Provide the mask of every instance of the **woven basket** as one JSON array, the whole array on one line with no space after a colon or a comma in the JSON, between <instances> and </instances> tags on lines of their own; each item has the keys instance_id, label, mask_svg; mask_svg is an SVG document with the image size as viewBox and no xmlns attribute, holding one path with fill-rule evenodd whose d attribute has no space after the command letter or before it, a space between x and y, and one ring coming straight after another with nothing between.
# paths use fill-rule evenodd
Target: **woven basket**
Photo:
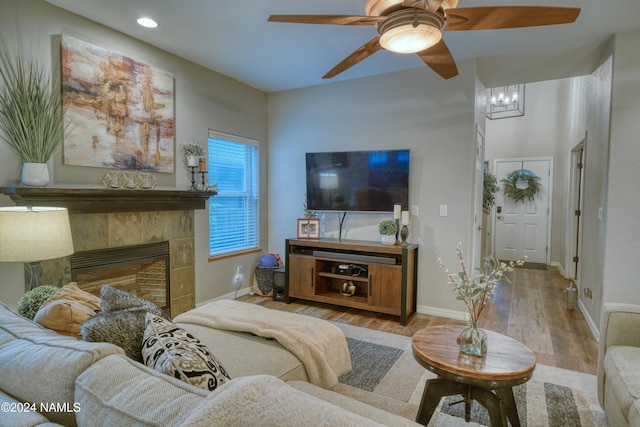
<instances>
[{"instance_id":1,"label":"woven basket","mask_svg":"<svg viewBox=\"0 0 640 427\"><path fill-rule=\"evenodd\" d=\"M275 271L280 268L279 266L271 267L266 267L256 266L254 276L253 285L253 289L255 293L261 296L271 296L273 291L273 279Z\"/></svg>"}]
</instances>

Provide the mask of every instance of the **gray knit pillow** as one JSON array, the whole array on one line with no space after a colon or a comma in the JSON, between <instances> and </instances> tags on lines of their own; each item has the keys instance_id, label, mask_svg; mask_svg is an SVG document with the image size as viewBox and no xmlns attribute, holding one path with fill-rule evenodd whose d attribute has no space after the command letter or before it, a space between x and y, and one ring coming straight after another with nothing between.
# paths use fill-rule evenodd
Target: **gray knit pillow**
<instances>
[{"instance_id":1,"label":"gray knit pillow","mask_svg":"<svg viewBox=\"0 0 640 427\"><path fill-rule=\"evenodd\" d=\"M154 313L158 315L162 315L161 311L156 304L149 300L142 298L130 293L113 287L108 285L103 285L101 288L101 306L102 312L113 312L121 310L134 308L145 309L150 312Z\"/></svg>"},{"instance_id":2,"label":"gray knit pillow","mask_svg":"<svg viewBox=\"0 0 640 427\"><path fill-rule=\"evenodd\" d=\"M142 349L143 360L146 365L156 370L189 383L206 390L214 390L231 379L220 363L198 339L172 322L149 313L146 316L146 325Z\"/></svg>"},{"instance_id":3,"label":"gray knit pillow","mask_svg":"<svg viewBox=\"0 0 640 427\"><path fill-rule=\"evenodd\" d=\"M123 349L126 355L132 359L142 363L142 357L141 350L144 331L144 322L147 311L144 309L128 309L114 312L97 314L81 324L81 333L84 340L90 342L107 342L118 346Z\"/></svg>"},{"instance_id":4,"label":"gray knit pillow","mask_svg":"<svg viewBox=\"0 0 640 427\"><path fill-rule=\"evenodd\" d=\"M104 284L101 289L101 304L102 312L81 324L81 332L83 339L90 342L109 342L122 348L127 356L134 360L143 362L141 350L145 326L145 318L147 311L159 316L163 314L160 308L152 302L132 294Z\"/></svg>"}]
</instances>

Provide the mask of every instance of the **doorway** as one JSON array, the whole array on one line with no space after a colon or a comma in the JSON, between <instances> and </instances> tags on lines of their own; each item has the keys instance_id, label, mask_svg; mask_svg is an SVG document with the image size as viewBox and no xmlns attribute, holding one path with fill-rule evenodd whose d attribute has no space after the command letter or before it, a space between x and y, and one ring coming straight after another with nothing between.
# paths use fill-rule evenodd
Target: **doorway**
<instances>
[{"instance_id":1,"label":"doorway","mask_svg":"<svg viewBox=\"0 0 640 427\"><path fill-rule=\"evenodd\" d=\"M579 284L580 270L579 265L582 251L581 242L583 222L582 220L583 204L583 191L585 179L584 163L586 146L586 135L571 151L570 199L569 209L567 213L567 218L568 230L572 230L567 235L567 258L564 265L571 266L570 270L565 277L573 279L577 289L580 289ZM602 212L598 212L599 217Z\"/></svg>"},{"instance_id":2,"label":"doorway","mask_svg":"<svg viewBox=\"0 0 640 427\"><path fill-rule=\"evenodd\" d=\"M541 157L539 158L526 158L494 159L494 170L500 189L495 195L496 203L493 220L494 239L493 254L498 259L508 261L515 261L527 255L527 262L545 264L549 264L550 218L552 194L552 181L553 157ZM534 174L538 179L540 188L531 201L527 198L519 202L509 197L505 196L503 180L516 172Z\"/></svg>"}]
</instances>

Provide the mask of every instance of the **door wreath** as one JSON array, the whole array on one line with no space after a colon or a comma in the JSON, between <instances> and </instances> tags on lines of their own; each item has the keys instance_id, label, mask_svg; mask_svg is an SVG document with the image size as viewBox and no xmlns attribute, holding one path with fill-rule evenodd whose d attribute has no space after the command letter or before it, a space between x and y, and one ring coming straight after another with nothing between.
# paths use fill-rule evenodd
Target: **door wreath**
<instances>
[{"instance_id":1,"label":"door wreath","mask_svg":"<svg viewBox=\"0 0 640 427\"><path fill-rule=\"evenodd\" d=\"M530 171L522 169L513 171L508 177L501 180L504 186L504 190L505 196L510 198L518 202L524 202L525 198L532 202L540 189L539 177Z\"/></svg>"}]
</instances>

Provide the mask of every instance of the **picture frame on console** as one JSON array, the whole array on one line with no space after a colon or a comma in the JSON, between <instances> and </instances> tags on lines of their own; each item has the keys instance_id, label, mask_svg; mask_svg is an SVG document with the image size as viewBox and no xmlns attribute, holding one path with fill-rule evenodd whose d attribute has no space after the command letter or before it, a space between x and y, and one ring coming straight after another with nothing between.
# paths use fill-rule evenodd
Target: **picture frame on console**
<instances>
[{"instance_id":1,"label":"picture frame on console","mask_svg":"<svg viewBox=\"0 0 640 427\"><path fill-rule=\"evenodd\" d=\"M297 223L297 239L320 239L320 219L316 218L298 218Z\"/></svg>"}]
</instances>

